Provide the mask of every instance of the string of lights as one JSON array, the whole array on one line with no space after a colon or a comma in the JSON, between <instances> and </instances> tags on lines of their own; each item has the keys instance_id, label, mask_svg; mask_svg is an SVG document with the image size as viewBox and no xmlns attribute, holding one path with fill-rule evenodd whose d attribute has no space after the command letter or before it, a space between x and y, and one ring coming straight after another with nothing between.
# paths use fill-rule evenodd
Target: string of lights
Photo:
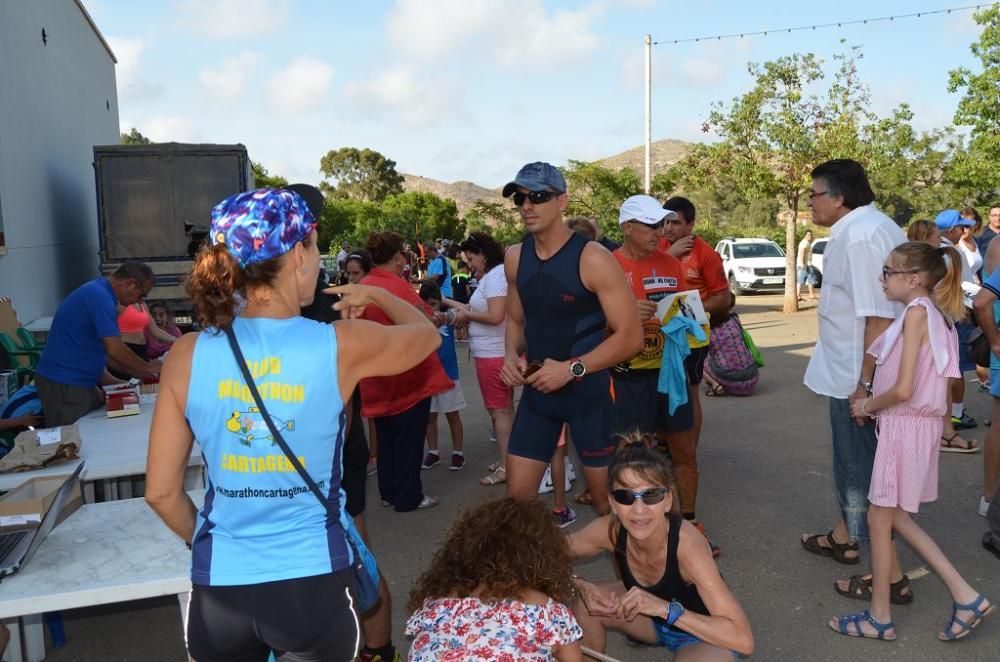
<instances>
[{"instance_id":1,"label":"string of lights","mask_svg":"<svg viewBox=\"0 0 1000 662\"><path fill-rule=\"evenodd\" d=\"M731 39L773 35L853 25L865 25L882 22L890 22L904 19L919 18L927 16L977 10L990 7L1000 3L986 3L981 4L956 7L879 17L839 21L820 24L726 34L660 41L653 41L651 45L670 45L708 41L719 41L727 39Z\"/></svg>"}]
</instances>

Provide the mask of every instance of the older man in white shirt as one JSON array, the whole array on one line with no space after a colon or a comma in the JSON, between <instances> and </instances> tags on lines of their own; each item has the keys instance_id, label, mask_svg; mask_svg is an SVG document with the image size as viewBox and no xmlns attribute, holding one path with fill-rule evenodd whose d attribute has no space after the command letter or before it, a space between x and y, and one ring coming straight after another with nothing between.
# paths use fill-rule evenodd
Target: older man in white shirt
<instances>
[{"instance_id":1,"label":"older man in white shirt","mask_svg":"<svg viewBox=\"0 0 1000 662\"><path fill-rule=\"evenodd\" d=\"M869 421L851 418L850 400L868 395L875 370L874 358L864 352L891 323L899 311L897 305L888 301L881 287L880 273L890 252L907 239L900 228L874 206L874 195L862 165L852 160L831 160L814 168L809 199L814 223L831 229L824 257L823 295L818 306L819 338L805 374L804 384L814 392L828 397L833 445L833 476L841 516L830 533L802 535L801 544L808 550L846 564L859 563L859 542L867 541L868 494L876 447L875 425ZM858 576L837 588L839 592L866 599L870 596L870 580ZM901 581L902 575L894 554L893 582Z\"/></svg>"}]
</instances>

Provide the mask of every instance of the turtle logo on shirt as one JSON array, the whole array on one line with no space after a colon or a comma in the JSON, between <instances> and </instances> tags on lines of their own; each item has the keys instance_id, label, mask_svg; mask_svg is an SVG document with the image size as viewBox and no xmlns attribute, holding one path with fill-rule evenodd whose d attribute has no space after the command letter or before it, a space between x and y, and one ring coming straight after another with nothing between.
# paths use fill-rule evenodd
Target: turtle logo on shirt
<instances>
[{"instance_id":1,"label":"turtle logo on shirt","mask_svg":"<svg viewBox=\"0 0 1000 662\"><path fill-rule=\"evenodd\" d=\"M270 440L272 446L276 443L265 421L261 416L258 408L251 407L244 411L233 411L231 416L225 423L226 430L237 435L240 443L246 446L251 446L253 441L265 441ZM295 420L284 421L272 415L271 417L277 428L290 431L295 431Z\"/></svg>"}]
</instances>

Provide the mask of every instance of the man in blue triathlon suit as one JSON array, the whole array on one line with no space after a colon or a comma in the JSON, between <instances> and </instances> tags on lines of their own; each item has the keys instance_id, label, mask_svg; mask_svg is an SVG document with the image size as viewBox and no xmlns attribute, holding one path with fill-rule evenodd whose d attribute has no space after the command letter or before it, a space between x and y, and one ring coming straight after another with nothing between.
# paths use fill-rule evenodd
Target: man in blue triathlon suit
<instances>
[{"instance_id":1,"label":"man in blue triathlon suit","mask_svg":"<svg viewBox=\"0 0 1000 662\"><path fill-rule=\"evenodd\" d=\"M608 512L606 473L615 451L615 422L608 368L635 355L643 345L642 329L635 301L621 268L606 248L567 229L562 216L568 201L565 181L558 169L544 162L526 164L503 190L503 196L512 198L528 233L522 243L507 250L504 264L508 285L505 361L501 376L507 384L525 386L514 422L507 452L507 495L523 498L534 497L555 449L563 424L568 424L595 508L601 513Z\"/></svg>"}]
</instances>

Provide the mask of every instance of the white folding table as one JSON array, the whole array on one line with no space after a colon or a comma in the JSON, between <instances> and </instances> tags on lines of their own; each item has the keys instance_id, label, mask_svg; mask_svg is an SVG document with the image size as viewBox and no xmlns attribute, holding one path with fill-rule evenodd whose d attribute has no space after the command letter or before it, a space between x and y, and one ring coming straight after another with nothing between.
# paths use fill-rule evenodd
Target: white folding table
<instances>
[{"instance_id":1,"label":"white folding table","mask_svg":"<svg viewBox=\"0 0 1000 662\"><path fill-rule=\"evenodd\" d=\"M19 573L0 582L0 617L11 632L11 640L4 658L10 662L39 662L45 658L43 613L169 595L178 595L182 621L186 629L187 604L189 596L191 555L183 543L141 499L124 499L83 506L52 531L36 553ZM201 506L204 491L190 492L197 506ZM22 657L19 623L23 624L25 653Z\"/></svg>"},{"instance_id":2,"label":"white folding table","mask_svg":"<svg viewBox=\"0 0 1000 662\"><path fill-rule=\"evenodd\" d=\"M103 409L92 412L77 422L82 440L80 452L81 459L87 463L82 477L85 502L94 503L94 481L105 481L105 497L110 499L131 497L131 485L124 482L119 492L117 479L145 474L146 467L149 433L155 402L147 401L140 406L140 414L108 419ZM30 478L72 473L79 461L70 461L26 472L0 474L0 490L11 490ZM200 445L194 443L185 478L185 488L190 490L204 488Z\"/></svg>"}]
</instances>

